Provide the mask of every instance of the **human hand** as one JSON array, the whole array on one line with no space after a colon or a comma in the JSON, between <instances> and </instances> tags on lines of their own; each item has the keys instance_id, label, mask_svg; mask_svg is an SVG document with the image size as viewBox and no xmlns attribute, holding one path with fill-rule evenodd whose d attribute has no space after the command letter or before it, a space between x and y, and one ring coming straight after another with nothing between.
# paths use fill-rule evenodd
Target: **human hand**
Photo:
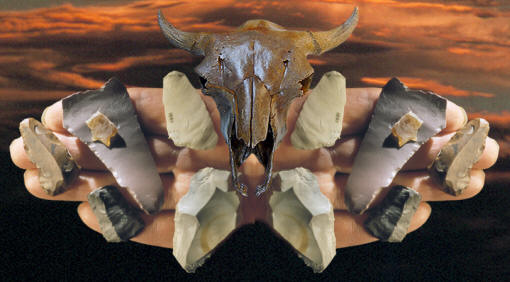
<instances>
[{"instance_id":1,"label":"human hand","mask_svg":"<svg viewBox=\"0 0 510 282\"><path fill-rule=\"evenodd\" d=\"M332 148L304 151L293 148L289 138L302 105L306 97L295 100L290 109L287 122L288 132L275 154L274 171L299 167L308 168L317 176L321 190L329 199L335 208L335 230L338 248L362 244L377 240L364 230L363 225L364 216L349 214L343 200L343 189L363 134L367 126L380 90L375 88L347 89L347 102L344 116L342 137ZM147 227L133 241L164 247L172 247L174 208L179 199L187 192L191 176L201 168L210 167L229 170L228 149L222 137L218 138L218 145L213 150L201 151L176 147L167 137L163 107L161 101L162 89L135 88L129 90L149 145L165 187L165 200L161 212L153 216L143 215ZM89 149L75 137L71 136L62 126L62 103L58 102L46 109L42 122L66 145L74 159L83 167L78 179L62 195L50 196L44 193L39 185L38 171L28 158L23 148L23 141L19 138L13 141L10 148L13 161L20 168L25 169L25 184L28 190L37 197L50 200L81 201L78 211L85 224L96 231L100 231L97 221L87 201L87 194L93 190L109 184L115 184L114 178ZM430 214L430 207L425 201L459 200L474 196L482 189L484 181L483 170L494 164L498 153L498 145L493 139L487 138L485 150L479 161L474 165L470 184L461 196L454 197L441 191L434 182L429 179L426 167L435 157L440 149L465 122L465 113L461 108L448 101L447 108L447 125L444 130L425 144L395 178L394 183L407 186L420 192L424 201L419 207L412 220L409 233L425 223ZM257 184L262 183L264 169L252 155L240 169L244 176L243 180L253 192ZM248 202L244 206L249 208L246 212L252 215L251 219L262 219L260 199L251 195L241 200ZM203 97L219 136L219 116L214 103L210 97ZM121 190L129 199L129 194Z\"/></svg>"}]
</instances>

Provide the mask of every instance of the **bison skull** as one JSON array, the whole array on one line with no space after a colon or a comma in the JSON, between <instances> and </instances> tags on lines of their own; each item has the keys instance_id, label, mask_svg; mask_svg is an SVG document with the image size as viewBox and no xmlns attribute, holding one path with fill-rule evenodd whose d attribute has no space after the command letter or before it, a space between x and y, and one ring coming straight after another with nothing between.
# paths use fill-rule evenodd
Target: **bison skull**
<instances>
[{"instance_id":1,"label":"bison skull","mask_svg":"<svg viewBox=\"0 0 510 282\"><path fill-rule=\"evenodd\" d=\"M253 152L265 168L265 182L256 188L257 197L266 190L271 181L274 151L286 133L286 125L287 111L294 98L301 96L308 90L314 70L307 60L307 55L319 55L339 45L347 39L354 29L358 20L357 7L348 20L340 26L331 30L315 32L287 30L277 24L264 20L249 20L232 32L218 33L194 33L181 31L169 24L160 12L158 16L159 24L166 38L174 45L195 54L204 56L203 60L194 70L200 75L203 85L203 93L210 96L215 100L221 119L221 131L229 149L233 184L242 195L247 195L247 188L237 180L238 169L249 155Z\"/></svg>"}]
</instances>

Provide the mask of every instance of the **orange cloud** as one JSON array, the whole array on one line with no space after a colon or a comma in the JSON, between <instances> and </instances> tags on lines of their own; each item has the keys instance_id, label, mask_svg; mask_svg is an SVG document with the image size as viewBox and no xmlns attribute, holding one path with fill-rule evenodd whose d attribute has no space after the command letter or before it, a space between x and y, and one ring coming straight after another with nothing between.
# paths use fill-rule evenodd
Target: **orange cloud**
<instances>
[{"instance_id":1,"label":"orange cloud","mask_svg":"<svg viewBox=\"0 0 510 282\"><path fill-rule=\"evenodd\" d=\"M495 96L494 94L476 91L462 90L450 85L445 85L439 82L432 80L428 80L420 78L408 77L399 77L400 80L410 88L415 89L429 90L445 96L454 96L461 97L476 96L488 98L491 98ZM363 77L361 80L362 82L370 85L383 86L392 78L389 77Z\"/></svg>"},{"instance_id":2,"label":"orange cloud","mask_svg":"<svg viewBox=\"0 0 510 282\"><path fill-rule=\"evenodd\" d=\"M69 86L73 88L84 89L82 88L89 89L93 89L100 88L104 83L104 82L82 76L82 75L75 73L66 72L53 70L54 71L34 72L32 74L33 76L47 82L52 82L58 85L62 85Z\"/></svg>"},{"instance_id":3,"label":"orange cloud","mask_svg":"<svg viewBox=\"0 0 510 282\"><path fill-rule=\"evenodd\" d=\"M53 100L57 100L72 94L70 91L46 90L26 90L14 88L0 88L0 101L4 102L11 101L34 101Z\"/></svg>"},{"instance_id":4,"label":"orange cloud","mask_svg":"<svg viewBox=\"0 0 510 282\"><path fill-rule=\"evenodd\" d=\"M166 65L188 63L192 63L192 56L186 51L178 49L170 49L163 52L159 51L160 54L155 54L140 56L125 57L116 62L110 63L93 63L76 65L72 70L80 73L104 71L105 72L116 72L138 66L149 66Z\"/></svg>"},{"instance_id":5,"label":"orange cloud","mask_svg":"<svg viewBox=\"0 0 510 282\"><path fill-rule=\"evenodd\" d=\"M384 0L361 0L355 2L359 3L376 4L380 5L389 6L399 8L414 8L435 9L439 9L448 11L461 12L466 12L473 11L473 8L465 5L451 4L433 3L421 1L408 1L402 2L404 1ZM348 4L352 4L353 1L339 0L315 0L318 2L337 3Z\"/></svg>"},{"instance_id":6,"label":"orange cloud","mask_svg":"<svg viewBox=\"0 0 510 282\"><path fill-rule=\"evenodd\" d=\"M317 66L322 65L326 65L327 63L327 61L322 59L314 58L308 58L308 62L309 61L311 65L315 65Z\"/></svg>"},{"instance_id":7,"label":"orange cloud","mask_svg":"<svg viewBox=\"0 0 510 282\"><path fill-rule=\"evenodd\" d=\"M472 52L470 49L465 48L452 47L447 49L447 51L451 53L461 55L473 53Z\"/></svg>"},{"instance_id":8,"label":"orange cloud","mask_svg":"<svg viewBox=\"0 0 510 282\"><path fill-rule=\"evenodd\" d=\"M502 127L506 128L510 126L510 111L503 111L499 113L480 112L468 113L469 119L479 118L483 118L487 120L491 123L496 124Z\"/></svg>"}]
</instances>

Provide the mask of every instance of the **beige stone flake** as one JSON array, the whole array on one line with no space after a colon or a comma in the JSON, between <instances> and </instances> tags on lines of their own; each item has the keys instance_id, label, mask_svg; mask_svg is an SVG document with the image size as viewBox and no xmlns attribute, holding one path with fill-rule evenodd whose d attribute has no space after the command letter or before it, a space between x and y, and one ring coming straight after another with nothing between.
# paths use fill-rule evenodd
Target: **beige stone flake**
<instances>
[{"instance_id":1,"label":"beige stone flake","mask_svg":"<svg viewBox=\"0 0 510 282\"><path fill-rule=\"evenodd\" d=\"M346 101L346 81L343 75L335 71L331 71L323 75L316 87L312 91L307 98L296 122L295 128L291 135L291 143L296 148L304 150L310 150L324 147L333 146L340 137L344 112L344 108Z\"/></svg>"},{"instance_id":2,"label":"beige stone flake","mask_svg":"<svg viewBox=\"0 0 510 282\"><path fill-rule=\"evenodd\" d=\"M197 89L194 88L184 73L176 71L172 71L163 78L163 105L165 110L166 124L169 137L173 141L175 145L200 150L206 150L214 148L217 144L218 138L208 111Z\"/></svg>"},{"instance_id":3,"label":"beige stone flake","mask_svg":"<svg viewBox=\"0 0 510 282\"><path fill-rule=\"evenodd\" d=\"M22 121L19 128L24 143L24 147L28 157L39 170L39 181L44 192L50 195L57 195L65 191L71 182L74 181L79 173L79 167L75 162L67 149L51 131L46 128L38 121L32 118L29 118Z\"/></svg>"},{"instance_id":4,"label":"beige stone flake","mask_svg":"<svg viewBox=\"0 0 510 282\"><path fill-rule=\"evenodd\" d=\"M308 170L304 168L297 168L290 170L277 172L273 182L273 193L269 200L269 204L271 209L271 217L269 222L272 222L273 229L281 235L285 240L289 242L303 260L309 266L316 272L322 272L330 263L336 253L336 239L334 229L334 215L332 206L328 199L321 193L316 176Z\"/></svg>"},{"instance_id":5,"label":"beige stone flake","mask_svg":"<svg viewBox=\"0 0 510 282\"><path fill-rule=\"evenodd\" d=\"M392 128L392 135L396 138L398 142L398 146L401 147L410 141L417 141L417 135L418 131L424 122L415 114L411 111L409 111L396 122Z\"/></svg>"},{"instance_id":6,"label":"beige stone flake","mask_svg":"<svg viewBox=\"0 0 510 282\"><path fill-rule=\"evenodd\" d=\"M90 129L92 137L92 141L98 141L102 142L105 146L110 147L112 140L118 135L118 131L114 123L109 120L107 116L102 113L98 111L90 117L86 122L87 125Z\"/></svg>"},{"instance_id":7,"label":"beige stone flake","mask_svg":"<svg viewBox=\"0 0 510 282\"><path fill-rule=\"evenodd\" d=\"M196 268L202 265L220 243L224 241L231 232L237 227L238 217L238 210L240 202L237 194L230 183L230 172L209 167L200 170L192 176L189 190L181 199L177 204L174 218L175 226L175 230L173 240L173 253L176 259L183 268L188 272L195 272Z\"/></svg>"}]
</instances>

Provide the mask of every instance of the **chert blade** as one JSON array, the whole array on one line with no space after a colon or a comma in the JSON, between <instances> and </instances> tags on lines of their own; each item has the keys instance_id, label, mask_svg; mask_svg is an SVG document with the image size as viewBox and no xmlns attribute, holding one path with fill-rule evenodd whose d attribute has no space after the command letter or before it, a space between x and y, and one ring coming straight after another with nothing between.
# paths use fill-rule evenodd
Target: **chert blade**
<instances>
[{"instance_id":1,"label":"chert blade","mask_svg":"<svg viewBox=\"0 0 510 282\"><path fill-rule=\"evenodd\" d=\"M74 94L63 99L63 123L65 128L87 145L112 173L119 185L126 188L143 211L153 214L159 211L163 201L163 186L154 161L151 154L144 135L140 127L134 107L125 88L118 79L112 78L101 89L86 91ZM123 141L122 146L107 147L102 143L93 141L90 130L86 123L98 110L107 117L115 126L118 130L118 134Z\"/></svg>"},{"instance_id":2,"label":"chert blade","mask_svg":"<svg viewBox=\"0 0 510 282\"><path fill-rule=\"evenodd\" d=\"M366 230L375 237L383 241L392 242L401 242L406 235L412 218L418 207L421 200L421 197L419 193L409 188L398 185L393 187L392 187L380 205L368 211L368 217L364 223Z\"/></svg>"},{"instance_id":3,"label":"chert blade","mask_svg":"<svg viewBox=\"0 0 510 282\"><path fill-rule=\"evenodd\" d=\"M336 140L340 138L342 126L344 108L346 101L346 83L345 78L338 72L332 71L323 75L323 76L305 102L296 122L295 128L291 136L292 145L296 148L306 150L311 150L334 145Z\"/></svg>"},{"instance_id":4,"label":"chert blade","mask_svg":"<svg viewBox=\"0 0 510 282\"><path fill-rule=\"evenodd\" d=\"M308 170L304 168L296 168L291 170L281 171L276 174L273 183L273 191L269 201L271 212L270 222L272 222L272 226L283 238L289 242L302 258L308 266L312 267L315 272L322 272L330 263L336 253L336 239L334 231L334 215L332 206L328 199L320 192L318 181L315 176Z\"/></svg>"},{"instance_id":5,"label":"chert blade","mask_svg":"<svg viewBox=\"0 0 510 282\"><path fill-rule=\"evenodd\" d=\"M363 213L378 194L382 188L389 186L397 173L418 149L424 143L430 138L442 130L445 126L445 120L446 100L434 93L407 89L397 78L393 78L385 85L377 102L367 131L363 139L353 165L352 171L348 179L345 189L345 202L351 212L359 214ZM418 132L417 141L408 143L399 148L398 146L388 146L387 141L391 136L391 131L393 124L410 111L414 112L423 122Z\"/></svg>"},{"instance_id":6,"label":"chert blade","mask_svg":"<svg viewBox=\"0 0 510 282\"><path fill-rule=\"evenodd\" d=\"M115 186L106 186L95 190L88 194L88 201L94 213L97 218L104 238L109 242L119 242L126 241L135 236L143 230L146 225L137 210L129 204Z\"/></svg>"},{"instance_id":7,"label":"chert blade","mask_svg":"<svg viewBox=\"0 0 510 282\"><path fill-rule=\"evenodd\" d=\"M169 138L177 145L199 150L205 150L214 148L217 143L218 137L215 131L212 121L203 101L197 91L188 80L185 74L177 71L172 71L163 78L163 103L165 111L166 122Z\"/></svg>"},{"instance_id":8,"label":"chert blade","mask_svg":"<svg viewBox=\"0 0 510 282\"><path fill-rule=\"evenodd\" d=\"M443 147L433 163L429 167L429 172L441 185L444 191L452 195L457 196L461 194L466 188L470 181L470 172L472 167L479 159L485 148L485 143L489 130L489 123L483 119L474 119L469 122L452 137L448 143Z\"/></svg>"},{"instance_id":9,"label":"chert blade","mask_svg":"<svg viewBox=\"0 0 510 282\"><path fill-rule=\"evenodd\" d=\"M75 180L79 173L79 167L75 162L67 149L58 139L53 133L36 120L32 118L27 118L21 122L19 128L24 144L25 150L29 158L39 170L39 182L44 192L50 195L57 195L65 191L69 184Z\"/></svg>"},{"instance_id":10,"label":"chert blade","mask_svg":"<svg viewBox=\"0 0 510 282\"><path fill-rule=\"evenodd\" d=\"M180 200L177 205L174 219L175 223L175 230L173 240L173 253L176 259L183 268L188 272L194 272L197 267L201 266L219 244L224 241L227 237L238 225L238 210L240 202L238 197L230 182L230 172L216 169L208 167L200 170L192 177L189 190Z\"/></svg>"}]
</instances>

